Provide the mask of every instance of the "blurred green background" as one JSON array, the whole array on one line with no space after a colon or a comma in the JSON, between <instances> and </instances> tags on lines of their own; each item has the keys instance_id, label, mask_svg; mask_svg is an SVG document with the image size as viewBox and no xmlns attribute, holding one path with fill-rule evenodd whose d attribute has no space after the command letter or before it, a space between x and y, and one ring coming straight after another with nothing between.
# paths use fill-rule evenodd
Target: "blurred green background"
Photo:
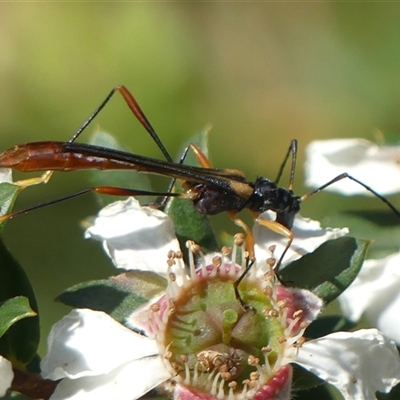
<instances>
[{"instance_id":1,"label":"blurred green background","mask_svg":"<svg viewBox=\"0 0 400 400\"><path fill-rule=\"evenodd\" d=\"M211 157L215 166L243 169L252 181L257 175L274 178L292 137L299 140L300 149L295 190L301 195L307 190L302 183L303 149L310 140L337 137L365 137L371 139L377 129L382 131L387 139L396 140L400 131L400 4L328 2L314 3L279 2L271 3L190 3L1 3L0 8L0 122L1 150L22 142L46 140L67 140L99 104L115 84L125 84L134 94L171 154L177 154L181 143L209 123L214 124L209 138ZM108 276L117 273L103 254L99 244L84 240L79 221L97 211L96 201L90 195L18 217L7 224L4 235L6 243L29 274L38 297L45 337L51 325L68 309L51 301L63 289L81 281ZM117 95L97 119L98 123L137 153L157 157L161 154ZM29 188L20 196L16 208L22 208L88 187L87 175L78 172L56 175L48 185ZM383 208L377 199L343 199L333 194L324 193L304 203L302 215L315 217L328 216L338 209L364 207ZM225 215L213 219L229 232L237 231Z\"/></svg>"}]
</instances>

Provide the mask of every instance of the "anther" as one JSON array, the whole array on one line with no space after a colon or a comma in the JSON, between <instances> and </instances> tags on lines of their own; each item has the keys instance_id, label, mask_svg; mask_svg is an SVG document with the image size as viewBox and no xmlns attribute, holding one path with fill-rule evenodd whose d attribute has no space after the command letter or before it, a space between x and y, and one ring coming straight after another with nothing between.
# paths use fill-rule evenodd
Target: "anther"
<instances>
[{"instance_id":1,"label":"anther","mask_svg":"<svg viewBox=\"0 0 400 400\"><path fill-rule=\"evenodd\" d=\"M268 257L270 258L267 258L266 262L269 267L272 268L276 265L276 258L272 257Z\"/></svg>"},{"instance_id":2,"label":"anther","mask_svg":"<svg viewBox=\"0 0 400 400\"><path fill-rule=\"evenodd\" d=\"M215 268L219 268L221 266L222 262L222 258L219 256L214 256L212 259L212 263Z\"/></svg>"},{"instance_id":3,"label":"anther","mask_svg":"<svg viewBox=\"0 0 400 400\"><path fill-rule=\"evenodd\" d=\"M175 260L172 258L171 258L167 260L167 264L170 268L171 267L176 264Z\"/></svg>"},{"instance_id":4,"label":"anther","mask_svg":"<svg viewBox=\"0 0 400 400\"><path fill-rule=\"evenodd\" d=\"M297 339L297 340L293 345L293 347L298 348L299 348L304 344L306 340L304 336L301 336L301 337Z\"/></svg>"},{"instance_id":5,"label":"anther","mask_svg":"<svg viewBox=\"0 0 400 400\"><path fill-rule=\"evenodd\" d=\"M168 274L169 278L171 282L175 282L176 280L176 274L171 272L171 273Z\"/></svg>"},{"instance_id":6,"label":"anther","mask_svg":"<svg viewBox=\"0 0 400 400\"><path fill-rule=\"evenodd\" d=\"M182 354L181 353L180 358L183 363L187 363L188 361L188 356L186 354Z\"/></svg>"},{"instance_id":7,"label":"anther","mask_svg":"<svg viewBox=\"0 0 400 400\"><path fill-rule=\"evenodd\" d=\"M264 280L268 282L273 282L274 278L274 274L270 271L269 271L264 274Z\"/></svg>"},{"instance_id":8,"label":"anther","mask_svg":"<svg viewBox=\"0 0 400 400\"><path fill-rule=\"evenodd\" d=\"M221 376L223 380L224 379L226 381L230 380L231 378L232 380L232 374L229 372L221 372Z\"/></svg>"},{"instance_id":9,"label":"anther","mask_svg":"<svg viewBox=\"0 0 400 400\"><path fill-rule=\"evenodd\" d=\"M243 233L238 233L234 235L234 241L235 245L239 246L239 247L243 246L243 245L245 241L245 237Z\"/></svg>"},{"instance_id":10,"label":"anther","mask_svg":"<svg viewBox=\"0 0 400 400\"><path fill-rule=\"evenodd\" d=\"M265 296L271 298L273 294L273 290L271 286L266 286L263 288L263 292Z\"/></svg>"},{"instance_id":11,"label":"anther","mask_svg":"<svg viewBox=\"0 0 400 400\"><path fill-rule=\"evenodd\" d=\"M250 378L252 381L257 380L259 379L260 375L258 372L255 371L250 373Z\"/></svg>"},{"instance_id":12,"label":"anther","mask_svg":"<svg viewBox=\"0 0 400 400\"><path fill-rule=\"evenodd\" d=\"M303 313L303 310L300 309L298 310L293 313L293 317L294 319L299 317L300 319Z\"/></svg>"},{"instance_id":13,"label":"anther","mask_svg":"<svg viewBox=\"0 0 400 400\"><path fill-rule=\"evenodd\" d=\"M286 308L287 306L287 301L285 300L279 300L277 304L280 309Z\"/></svg>"},{"instance_id":14,"label":"anther","mask_svg":"<svg viewBox=\"0 0 400 400\"><path fill-rule=\"evenodd\" d=\"M168 259L172 259L176 257L176 255L175 251L171 250L170 250L167 255Z\"/></svg>"},{"instance_id":15,"label":"anther","mask_svg":"<svg viewBox=\"0 0 400 400\"><path fill-rule=\"evenodd\" d=\"M221 250L222 255L226 257L230 255L232 251L232 247L228 246L223 246Z\"/></svg>"},{"instance_id":16,"label":"anther","mask_svg":"<svg viewBox=\"0 0 400 400\"><path fill-rule=\"evenodd\" d=\"M261 360L253 355L249 355L248 359L247 361L250 366L254 366L259 364L260 361Z\"/></svg>"},{"instance_id":17,"label":"anther","mask_svg":"<svg viewBox=\"0 0 400 400\"><path fill-rule=\"evenodd\" d=\"M279 317L279 311L278 311L274 309L267 310L269 309L265 310L264 309L263 313L266 318L275 318Z\"/></svg>"},{"instance_id":18,"label":"anther","mask_svg":"<svg viewBox=\"0 0 400 400\"><path fill-rule=\"evenodd\" d=\"M193 243L190 247L190 251L194 252L193 253L193 254L197 254L201 252L201 247L197 244L193 242Z\"/></svg>"},{"instance_id":19,"label":"anther","mask_svg":"<svg viewBox=\"0 0 400 400\"><path fill-rule=\"evenodd\" d=\"M191 240L187 240L185 244L188 249L190 249L192 245L194 245L195 242Z\"/></svg>"},{"instance_id":20,"label":"anther","mask_svg":"<svg viewBox=\"0 0 400 400\"><path fill-rule=\"evenodd\" d=\"M306 329L309 325L310 324L304 321L303 320L300 324L300 328L302 329Z\"/></svg>"},{"instance_id":21,"label":"anther","mask_svg":"<svg viewBox=\"0 0 400 400\"><path fill-rule=\"evenodd\" d=\"M178 250L180 251L175 252L175 258L180 259L184 258L183 257L183 255L182 251Z\"/></svg>"}]
</instances>

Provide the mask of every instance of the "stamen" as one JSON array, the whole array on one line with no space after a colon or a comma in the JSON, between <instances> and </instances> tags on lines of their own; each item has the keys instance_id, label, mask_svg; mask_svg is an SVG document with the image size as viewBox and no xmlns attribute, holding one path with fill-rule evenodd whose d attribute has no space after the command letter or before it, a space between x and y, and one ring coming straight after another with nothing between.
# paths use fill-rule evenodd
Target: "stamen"
<instances>
[{"instance_id":1,"label":"stamen","mask_svg":"<svg viewBox=\"0 0 400 400\"><path fill-rule=\"evenodd\" d=\"M219 372L218 372L215 377L212 384L212 389L211 387L210 393L215 396L217 393L217 389L218 381L220 377L221 373Z\"/></svg>"},{"instance_id":2,"label":"stamen","mask_svg":"<svg viewBox=\"0 0 400 400\"><path fill-rule=\"evenodd\" d=\"M162 320L159 313L160 309L160 305L157 303L155 303L150 306L151 316L154 318L149 318L148 322L157 337L158 336L165 330L165 321Z\"/></svg>"},{"instance_id":3,"label":"stamen","mask_svg":"<svg viewBox=\"0 0 400 400\"><path fill-rule=\"evenodd\" d=\"M292 344L296 342L303 336L305 331L308 326L308 324L304 322L303 321L300 325L300 330L297 334L293 336L289 339L288 338L288 343L291 344Z\"/></svg>"},{"instance_id":4,"label":"stamen","mask_svg":"<svg viewBox=\"0 0 400 400\"><path fill-rule=\"evenodd\" d=\"M184 364L185 370L185 375L184 384L186 385L190 385L191 381L191 376L189 367L188 363L188 359L187 355L181 355L180 357L183 364Z\"/></svg>"},{"instance_id":5,"label":"stamen","mask_svg":"<svg viewBox=\"0 0 400 400\"><path fill-rule=\"evenodd\" d=\"M299 310L293 313L293 318L294 318L284 332L286 336L290 336L294 327L300 320L303 312L302 310Z\"/></svg>"},{"instance_id":6,"label":"stamen","mask_svg":"<svg viewBox=\"0 0 400 400\"><path fill-rule=\"evenodd\" d=\"M191 248L194 243L194 242L189 240L186 242L186 246L188 249L189 262L190 274L191 278L194 280L197 278L196 269L195 265L193 251L192 253Z\"/></svg>"},{"instance_id":7,"label":"stamen","mask_svg":"<svg viewBox=\"0 0 400 400\"><path fill-rule=\"evenodd\" d=\"M243 399L247 398L247 392L249 391L249 387L250 381L251 380L247 379L243 381L242 380L243 387L242 394L241 392L240 398Z\"/></svg>"},{"instance_id":8,"label":"stamen","mask_svg":"<svg viewBox=\"0 0 400 400\"><path fill-rule=\"evenodd\" d=\"M237 246L235 242L234 245L232 249L231 262L228 275L232 277L235 276L236 272L236 267L235 269L236 264L237 252Z\"/></svg>"},{"instance_id":9,"label":"stamen","mask_svg":"<svg viewBox=\"0 0 400 400\"><path fill-rule=\"evenodd\" d=\"M224 389L224 385L225 383L224 379L221 379L221 381L219 387L217 398L222 399L225 397Z\"/></svg>"},{"instance_id":10,"label":"stamen","mask_svg":"<svg viewBox=\"0 0 400 400\"><path fill-rule=\"evenodd\" d=\"M234 390L235 390L237 386L237 382L235 381L233 381L228 383L229 392L228 395L228 400L234 400L235 396L234 395Z\"/></svg>"},{"instance_id":11,"label":"stamen","mask_svg":"<svg viewBox=\"0 0 400 400\"><path fill-rule=\"evenodd\" d=\"M268 258L267 258L266 262L268 266L272 269L273 269L273 268L276 264L276 258L270 257Z\"/></svg>"},{"instance_id":12,"label":"stamen","mask_svg":"<svg viewBox=\"0 0 400 400\"><path fill-rule=\"evenodd\" d=\"M197 361L194 367L193 379L192 380L194 385L198 384L199 375L199 371L200 363L198 362Z\"/></svg>"},{"instance_id":13,"label":"stamen","mask_svg":"<svg viewBox=\"0 0 400 400\"><path fill-rule=\"evenodd\" d=\"M168 259L167 262L168 267L170 268L177 263L175 261L174 259Z\"/></svg>"},{"instance_id":14,"label":"stamen","mask_svg":"<svg viewBox=\"0 0 400 400\"><path fill-rule=\"evenodd\" d=\"M293 345L293 347L298 348L302 347L303 343L304 344L306 340L304 336L301 336L301 337L297 339L297 340Z\"/></svg>"},{"instance_id":15,"label":"stamen","mask_svg":"<svg viewBox=\"0 0 400 400\"><path fill-rule=\"evenodd\" d=\"M264 353L264 363L263 367L266 372L267 376L271 375L272 371L272 367L269 360L268 355L270 352L271 354L272 349L269 345L265 347L260 350Z\"/></svg>"},{"instance_id":16,"label":"stamen","mask_svg":"<svg viewBox=\"0 0 400 400\"><path fill-rule=\"evenodd\" d=\"M201 273L203 276L207 276L208 272L207 269L206 260L204 256L204 253L200 250L200 246L196 245L198 246L198 251L194 254L198 254L200 257L201 269Z\"/></svg>"}]
</instances>

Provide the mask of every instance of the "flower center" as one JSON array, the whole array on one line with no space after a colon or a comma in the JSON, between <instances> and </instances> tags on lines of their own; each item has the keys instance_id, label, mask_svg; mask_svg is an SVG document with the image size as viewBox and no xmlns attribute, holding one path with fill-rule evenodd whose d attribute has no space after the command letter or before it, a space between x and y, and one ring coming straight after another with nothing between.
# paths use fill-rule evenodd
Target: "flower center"
<instances>
[{"instance_id":1,"label":"flower center","mask_svg":"<svg viewBox=\"0 0 400 400\"><path fill-rule=\"evenodd\" d=\"M202 257L203 265L195 271L192 265L190 278L184 279L178 291L175 272L170 274L171 286L168 291L168 311L164 314L162 335L157 335L165 349L165 358L174 377L173 381L193 392L206 394L223 399L228 393L230 398L273 398L291 377L291 370L285 357L288 347L292 347L303 331L298 324L301 317L301 311L297 316L293 316L294 309L288 312L290 302L283 300L279 293L283 291L272 273L265 274L263 279L256 279L255 274L249 274L239 285L240 301L236 296L234 286L244 267L214 258L213 265L206 266ZM177 260L172 261L173 257L169 260L172 267ZM243 307L243 303L249 305L249 310Z\"/></svg>"},{"instance_id":2,"label":"flower center","mask_svg":"<svg viewBox=\"0 0 400 400\"><path fill-rule=\"evenodd\" d=\"M256 367L260 362L270 365L274 364L282 351L282 344L279 339L284 333L282 326L278 318L265 318L265 312L271 313L274 308L269 297L265 295L260 287L245 280L240 286L240 294L243 301L254 309L245 311L235 296L234 287L234 280L230 277L215 277L211 279L207 276L201 276L187 286L180 297L175 300L173 309L166 326L165 344L170 344L168 348L172 357L168 359L178 374L187 372L196 377L196 386L208 388L210 381L210 375L218 375L227 382L234 380L241 381L251 378L251 373L257 371Z\"/></svg>"}]
</instances>

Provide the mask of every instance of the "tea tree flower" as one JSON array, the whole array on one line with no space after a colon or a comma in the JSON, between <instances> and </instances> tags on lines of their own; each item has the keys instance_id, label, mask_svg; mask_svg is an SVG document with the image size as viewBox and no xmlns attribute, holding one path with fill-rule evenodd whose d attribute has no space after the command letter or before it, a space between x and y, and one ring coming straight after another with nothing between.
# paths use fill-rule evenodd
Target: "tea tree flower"
<instances>
[{"instance_id":1,"label":"tea tree flower","mask_svg":"<svg viewBox=\"0 0 400 400\"><path fill-rule=\"evenodd\" d=\"M11 385L14 376L11 363L6 359L1 356L0 357L0 396L5 396L7 389L9 389Z\"/></svg>"},{"instance_id":2,"label":"tea tree flower","mask_svg":"<svg viewBox=\"0 0 400 400\"><path fill-rule=\"evenodd\" d=\"M107 252L123 267L134 269L135 251L139 251L142 261L138 264L145 270L151 270L145 256L146 250L157 271L167 278L165 293L136 309L125 321L130 330L102 312L89 310L75 310L53 327L49 340L49 352L42 363L44 377L62 379L51 399L94 399L103 398L136 399L155 387L176 399L290 399L293 363L297 363L338 387L345 399L372 399L369 395L377 390L388 391L398 381L400 365L396 348L374 330L359 334L349 333L336 334L306 342L303 336L305 328L317 317L323 302L308 290L283 287L271 271L275 263L273 247L269 249L269 258L257 262L238 287L239 299L235 292L235 283L246 266L243 235L237 236L233 248L223 248L221 254L203 255L199 246L191 242L187 243L189 251L189 270L185 265L172 233L165 232L167 238L157 242L161 237L158 233L141 235L141 231L149 233L149 225L160 232L172 226L159 211L144 210L133 200L111 204L100 216L106 237L99 231L99 220L87 234L102 240ZM157 261L153 253L168 241L172 249ZM143 217L142 211L151 219L148 226L144 217L139 224L135 224L135 209L139 214L138 220ZM113 218L118 218L121 224L112 234ZM375 350L370 353L364 351L368 344ZM140 238L135 242L127 241L128 237ZM367 363L374 364L372 368L362 369ZM360 348L365 352L359 355Z\"/></svg>"},{"instance_id":3,"label":"tea tree flower","mask_svg":"<svg viewBox=\"0 0 400 400\"><path fill-rule=\"evenodd\" d=\"M295 219L292 229L294 237L292 244L288 250L283 261L285 265L313 251L323 243L329 240L344 236L349 232L347 228L322 228L319 222L297 215ZM275 254L282 254L287 244L287 239L264 227L259 224L255 224L253 228L253 232L255 239L255 250L257 259L268 259L271 245L275 246ZM265 212L259 218L274 219L274 213L270 212Z\"/></svg>"},{"instance_id":4,"label":"tea tree flower","mask_svg":"<svg viewBox=\"0 0 400 400\"><path fill-rule=\"evenodd\" d=\"M12 177L12 170L7 168L0 168L0 183L11 183L13 182Z\"/></svg>"},{"instance_id":5,"label":"tea tree flower","mask_svg":"<svg viewBox=\"0 0 400 400\"><path fill-rule=\"evenodd\" d=\"M398 317L398 311L400 308L400 273L399 269L400 261L400 253L396 253L385 258L376 260L372 259L365 261L360 273L355 280L345 292L338 298L344 315L354 322L358 321L363 314L371 324L375 326L390 338L400 344L400 325Z\"/></svg>"},{"instance_id":6,"label":"tea tree flower","mask_svg":"<svg viewBox=\"0 0 400 400\"><path fill-rule=\"evenodd\" d=\"M364 139L333 139L329 140L312 141L306 148L306 161L305 165L306 185L315 188L320 186L341 173L346 172L368 185L382 195L389 195L400 191L400 146L381 146ZM370 193L361 186L347 179L344 179L331 185L325 189L345 195L370 195Z\"/></svg>"},{"instance_id":7,"label":"tea tree flower","mask_svg":"<svg viewBox=\"0 0 400 400\"><path fill-rule=\"evenodd\" d=\"M179 399L190 398L238 398L271 399L279 395L283 399L289 399L292 371L289 364L296 356L305 328L315 317L322 305L321 300L307 291L276 286L272 275L263 281L259 279L246 279L239 293L253 310L246 311L235 297L233 283L240 274L241 269L223 256L216 256L212 265L204 264L196 271L192 260L188 276L179 253L170 252L168 272L169 282L164 296L147 304L133 313L127 322L134 331L130 331L103 313L90 310L76 310L55 325L49 338L49 353L43 361L42 366L44 377L62 380L51 399L96 399L100 395L109 398L130 399L139 397L155 386Z\"/></svg>"},{"instance_id":8,"label":"tea tree flower","mask_svg":"<svg viewBox=\"0 0 400 400\"><path fill-rule=\"evenodd\" d=\"M179 244L174 234L172 222L165 214L158 210L142 207L135 199L131 198L124 201L115 202L101 210L93 225L84 233L86 237L101 241L106 252L118 268L151 271L165 275L165 271L158 260L165 258L165 254L170 250L179 250ZM294 240L286 255L284 262L288 263L314 250L325 241L347 235L348 228L328 228L322 229L318 222L297 215L293 226ZM253 230L255 241L256 256L259 260L270 258L270 246L274 245L276 249L275 253L280 255L286 246L287 239L256 223ZM274 213L266 212L259 217L272 219Z\"/></svg>"}]
</instances>

